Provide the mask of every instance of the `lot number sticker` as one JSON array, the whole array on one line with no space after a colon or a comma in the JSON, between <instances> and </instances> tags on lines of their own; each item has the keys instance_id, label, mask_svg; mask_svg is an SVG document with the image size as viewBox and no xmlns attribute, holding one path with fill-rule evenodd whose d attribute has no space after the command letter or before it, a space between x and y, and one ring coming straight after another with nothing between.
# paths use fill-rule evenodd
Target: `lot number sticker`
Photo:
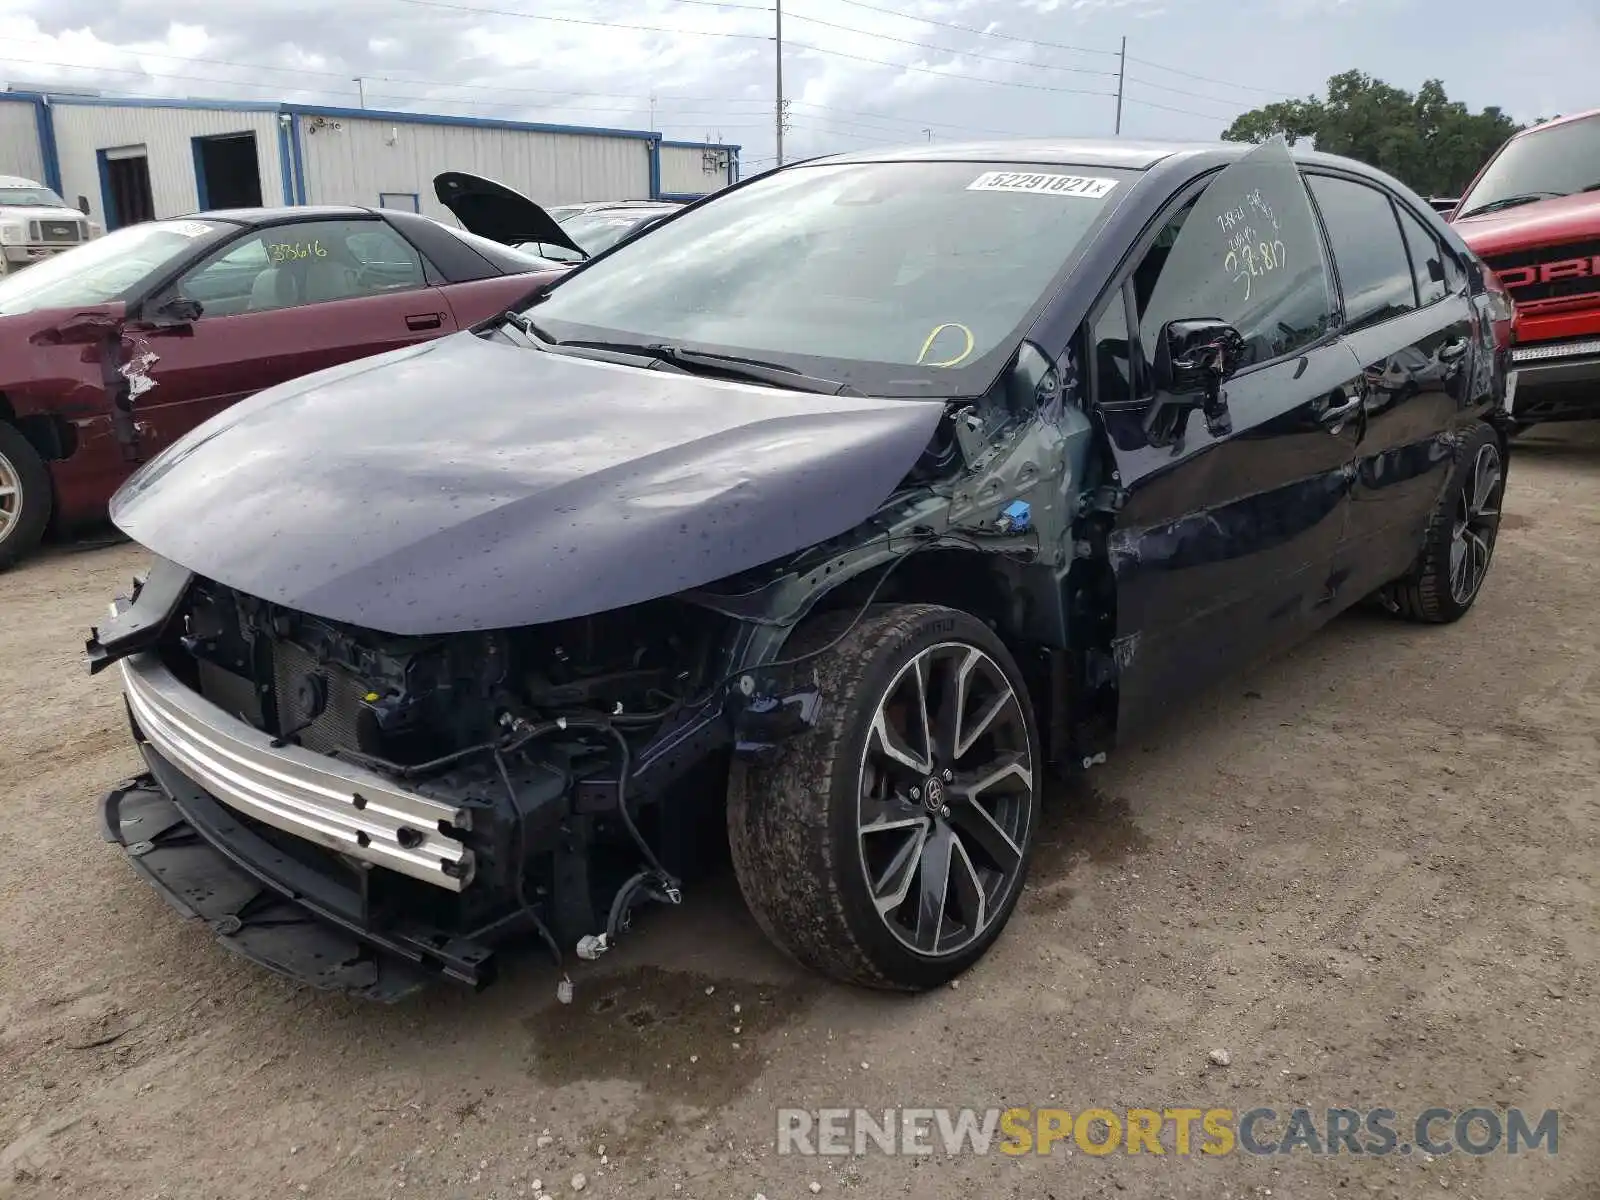
<instances>
[{"instance_id":1,"label":"lot number sticker","mask_svg":"<svg viewBox=\"0 0 1600 1200\"><path fill-rule=\"evenodd\" d=\"M205 236L213 231L213 226L198 221L174 221L162 223L162 228L189 238L195 238Z\"/></svg>"},{"instance_id":2,"label":"lot number sticker","mask_svg":"<svg viewBox=\"0 0 1600 1200\"><path fill-rule=\"evenodd\" d=\"M992 171L981 175L969 185L966 190L985 191L1020 192L1099 199L1110 193L1116 185L1116 180L1054 173L1035 173Z\"/></svg>"}]
</instances>

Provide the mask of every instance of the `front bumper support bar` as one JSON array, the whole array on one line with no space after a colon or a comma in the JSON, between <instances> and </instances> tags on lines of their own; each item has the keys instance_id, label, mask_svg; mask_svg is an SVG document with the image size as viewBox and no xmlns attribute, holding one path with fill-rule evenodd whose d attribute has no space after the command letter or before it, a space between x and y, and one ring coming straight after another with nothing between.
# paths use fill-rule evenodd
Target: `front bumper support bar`
<instances>
[{"instance_id":1,"label":"front bumper support bar","mask_svg":"<svg viewBox=\"0 0 1600 1200\"><path fill-rule=\"evenodd\" d=\"M102 833L106 840L120 847L138 872L182 915L204 921L225 947L273 971L320 989L350 993L382 1002L398 1001L440 975L479 990L493 981L495 960L490 947L440 931L402 924L381 928L370 925L363 892L282 852L197 786L147 742L141 745L150 772L114 787L102 800Z\"/></svg>"}]
</instances>

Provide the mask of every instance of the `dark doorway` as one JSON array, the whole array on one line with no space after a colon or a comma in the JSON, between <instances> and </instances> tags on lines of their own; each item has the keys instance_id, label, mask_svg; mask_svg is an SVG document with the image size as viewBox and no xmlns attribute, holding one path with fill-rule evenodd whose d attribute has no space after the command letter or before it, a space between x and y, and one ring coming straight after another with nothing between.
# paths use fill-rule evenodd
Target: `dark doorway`
<instances>
[{"instance_id":1,"label":"dark doorway","mask_svg":"<svg viewBox=\"0 0 1600 1200\"><path fill-rule=\"evenodd\" d=\"M118 150L99 152L107 230L118 228L154 219L155 209L147 158L141 146L136 153Z\"/></svg>"},{"instance_id":2,"label":"dark doorway","mask_svg":"<svg viewBox=\"0 0 1600 1200\"><path fill-rule=\"evenodd\" d=\"M198 202L200 210L257 207L262 205L261 181L255 133L193 138Z\"/></svg>"}]
</instances>

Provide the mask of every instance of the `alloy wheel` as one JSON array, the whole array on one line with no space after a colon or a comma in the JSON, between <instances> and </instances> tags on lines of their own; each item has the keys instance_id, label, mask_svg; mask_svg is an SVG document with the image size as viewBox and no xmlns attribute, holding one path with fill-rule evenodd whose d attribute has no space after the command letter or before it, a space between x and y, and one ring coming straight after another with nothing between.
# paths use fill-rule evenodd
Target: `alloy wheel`
<instances>
[{"instance_id":1,"label":"alloy wheel","mask_svg":"<svg viewBox=\"0 0 1600 1200\"><path fill-rule=\"evenodd\" d=\"M874 906L889 931L910 950L937 959L960 953L986 932L1020 882L1035 804L1033 751L1021 699L996 660L971 644L951 642L927 647L902 667L887 687L872 716L859 776L858 839L860 859Z\"/></svg>"},{"instance_id":2,"label":"alloy wheel","mask_svg":"<svg viewBox=\"0 0 1600 1200\"><path fill-rule=\"evenodd\" d=\"M1480 447L1458 497L1452 531L1449 559L1449 578L1452 597L1458 605L1466 605L1475 597L1487 573L1500 518L1500 506L1503 489L1503 474L1499 449L1492 441Z\"/></svg>"},{"instance_id":3,"label":"alloy wheel","mask_svg":"<svg viewBox=\"0 0 1600 1200\"><path fill-rule=\"evenodd\" d=\"M4 541L20 519L23 496L20 472L10 460L0 453L0 541Z\"/></svg>"}]
</instances>

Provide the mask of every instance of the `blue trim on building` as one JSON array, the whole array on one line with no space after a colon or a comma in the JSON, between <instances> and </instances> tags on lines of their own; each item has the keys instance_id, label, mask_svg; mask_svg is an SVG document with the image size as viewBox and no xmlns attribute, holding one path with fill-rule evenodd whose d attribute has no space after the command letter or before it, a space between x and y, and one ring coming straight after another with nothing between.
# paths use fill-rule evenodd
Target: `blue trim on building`
<instances>
[{"instance_id":1,"label":"blue trim on building","mask_svg":"<svg viewBox=\"0 0 1600 1200\"><path fill-rule=\"evenodd\" d=\"M203 154L203 143L208 139L204 136L196 136L191 138L192 151L194 166L197 202L197 211L206 211L210 209L208 183Z\"/></svg>"},{"instance_id":2,"label":"blue trim on building","mask_svg":"<svg viewBox=\"0 0 1600 1200\"><path fill-rule=\"evenodd\" d=\"M661 146L670 148L707 149L727 150L736 153L743 148L740 144L717 144L689 141L662 139Z\"/></svg>"},{"instance_id":3,"label":"blue trim on building","mask_svg":"<svg viewBox=\"0 0 1600 1200\"><path fill-rule=\"evenodd\" d=\"M304 170L300 123L299 117L293 111L289 111L291 148L295 180L294 203L302 205L307 203L307 191Z\"/></svg>"},{"instance_id":4,"label":"blue trim on building","mask_svg":"<svg viewBox=\"0 0 1600 1200\"><path fill-rule=\"evenodd\" d=\"M741 177L741 167L740 146L732 146L731 151L729 169L729 181L730 186L739 182Z\"/></svg>"},{"instance_id":5,"label":"blue trim on building","mask_svg":"<svg viewBox=\"0 0 1600 1200\"><path fill-rule=\"evenodd\" d=\"M182 109L208 111L268 112L281 112L284 107L280 102L168 99L141 97L90 97L46 94L52 102L62 105L101 107Z\"/></svg>"},{"instance_id":6,"label":"blue trim on building","mask_svg":"<svg viewBox=\"0 0 1600 1200\"><path fill-rule=\"evenodd\" d=\"M656 141L660 135L650 131L526 122L504 119L439 115L389 110L296 105L282 105L282 111L336 119L355 119L385 121L403 124L439 125L519 131L614 137Z\"/></svg>"},{"instance_id":7,"label":"blue trim on building","mask_svg":"<svg viewBox=\"0 0 1600 1200\"><path fill-rule=\"evenodd\" d=\"M98 149L96 153L97 167L101 190L104 230L108 232L119 227L118 215L110 182L109 160L105 149Z\"/></svg>"},{"instance_id":8,"label":"blue trim on building","mask_svg":"<svg viewBox=\"0 0 1600 1200\"><path fill-rule=\"evenodd\" d=\"M295 204L294 177L294 169L291 156L290 139L290 129L294 118L283 119L280 114L277 131L282 194L284 205L291 205Z\"/></svg>"},{"instance_id":9,"label":"blue trim on building","mask_svg":"<svg viewBox=\"0 0 1600 1200\"><path fill-rule=\"evenodd\" d=\"M35 122L45 184L59 195L62 189L59 155L49 99L41 96L34 99Z\"/></svg>"},{"instance_id":10,"label":"blue trim on building","mask_svg":"<svg viewBox=\"0 0 1600 1200\"><path fill-rule=\"evenodd\" d=\"M386 198L393 197L408 197L411 201L411 207L407 209L396 207L396 211L403 211L420 212L420 194L413 192L379 192L378 197L378 207L383 208L391 207L385 203Z\"/></svg>"},{"instance_id":11,"label":"blue trim on building","mask_svg":"<svg viewBox=\"0 0 1600 1200\"><path fill-rule=\"evenodd\" d=\"M687 204L698 200L713 193L708 192L704 193L662 193L651 198L670 203L678 203Z\"/></svg>"},{"instance_id":12,"label":"blue trim on building","mask_svg":"<svg viewBox=\"0 0 1600 1200\"><path fill-rule=\"evenodd\" d=\"M648 157L649 199L661 199L661 184L662 180L661 159L661 140L658 136L649 143L648 150Z\"/></svg>"}]
</instances>

